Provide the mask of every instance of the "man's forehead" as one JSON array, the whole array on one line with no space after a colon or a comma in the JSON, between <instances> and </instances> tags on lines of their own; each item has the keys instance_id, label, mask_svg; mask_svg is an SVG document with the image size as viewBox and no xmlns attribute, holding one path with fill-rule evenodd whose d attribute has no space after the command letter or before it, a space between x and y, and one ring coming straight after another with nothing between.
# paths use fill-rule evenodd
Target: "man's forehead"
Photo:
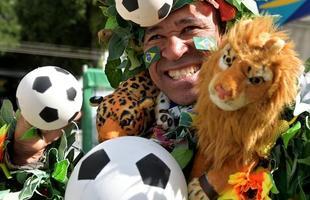
<instances>
[{"instance_id":1,"label":"man's forehead","mask_svg":"<svg viewBox=\"0 0 310 200\"><path fill-rule=\"evenodd\" d=\"M170 25L174 25L177 26L191 24L198 23L198 22L202 23L201 19L197 16L198 13L206 16L211 14L214 9L214 8L211 4L204 2L197 1L196 3L187 5L175 11L168 16L168 17L158 24L151 27L147 27L145 33L148 34L160 30L158 29L163 29L167 28L167 22L171 20Z\"/></svg>"},{"instance_id":2,"label":"man's forehead","mask_svg":"<svg viewBox=\"0 0 310 200\"><path fill-rule=\"evenodd\" d=\"M190 16L189 18L188 16L177 20L173 22L175 26L185 25L199 23L197 22L201 22L203 21L199 18ZM146 29L145 33L148 34L155 32L162 29L166 28L164 24L160 23L160 24L150 27L146 28Z\"/></svg>"}]
</instances>

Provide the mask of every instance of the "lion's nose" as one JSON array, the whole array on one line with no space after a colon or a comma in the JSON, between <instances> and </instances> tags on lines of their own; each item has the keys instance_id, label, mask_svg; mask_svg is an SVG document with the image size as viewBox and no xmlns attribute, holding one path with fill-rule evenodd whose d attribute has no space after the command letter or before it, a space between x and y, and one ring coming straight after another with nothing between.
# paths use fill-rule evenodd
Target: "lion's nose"
<instances>
[{"instance_id":1,"label":"lion's nose","mask_svg":"<svg viewBox=\"0 0 310 200\"><path fill-rule=\"evenodd\" d=\"M220 84L219 84L215 86L215 91L216 89L217 94L219 97L219 98L223 100L228 98L232 97L232 92L231 90L227 90Z\"/></svg>"}]
</instances>

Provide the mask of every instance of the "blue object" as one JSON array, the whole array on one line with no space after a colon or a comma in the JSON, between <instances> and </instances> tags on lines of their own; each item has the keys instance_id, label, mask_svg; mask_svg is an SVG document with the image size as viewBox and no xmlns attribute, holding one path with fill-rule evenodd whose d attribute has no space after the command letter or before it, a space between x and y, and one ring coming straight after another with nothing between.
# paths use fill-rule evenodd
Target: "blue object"
<instances>
[{"instance_id":1,"label":"blue object","mask_svg":"<svg viewBox=\"0 0 310 200\"><path fill-rule=\"evenodd\" d=\"M260 13L267 13L271 15L277 15L281 16L278 22L279 25L282 25L288 22L305 16L310 14L310 2L307 0L256 0Z\"/></svg>"}]
</instances>

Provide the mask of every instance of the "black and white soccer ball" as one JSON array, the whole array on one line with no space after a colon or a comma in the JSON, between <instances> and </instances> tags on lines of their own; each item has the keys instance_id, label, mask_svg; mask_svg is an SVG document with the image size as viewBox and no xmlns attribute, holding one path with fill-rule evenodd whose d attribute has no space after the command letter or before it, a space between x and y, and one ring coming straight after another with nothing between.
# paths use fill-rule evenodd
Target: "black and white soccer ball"
<instances>
[{"instance_id":1,"label":"black and white soccer ball","mask_svg":"<svg viewBox=\"0 0 310 200\"><path fill-rule=\"evenodd\" d=\"M62 128L72 121L80 111L82 104L82 90L80 85L74 76L66 70L55 66L46 66L37 68L25 75L20 82L17 88L16 95L18 105L22 115L29 123L35 127L45 130L52 130Z\"/></svg>"},{"instance_id":2,"label":"black and white soccer ball","mask_svg":"<svg viewBox=\"0 0 310 200\"><path fill-rule=\"evenodd\" d=\"M106 141L96 146L81 159L75 167L69 179L66 189L65 200L158 200L187 200L187 187L185 179L181 169L171 154L158 144L150 140L144 138L133 136L123 136Z\"/></svg>"},{"instance_id":3,"label":"black and white soccer ball","mask_svg":"<svg viewBox=\"0 0 310 200\"><path fill-rule=\"evenodd\" d=\"M126 20L129 20L134 22L138 24L143 27L153 26L161 21L166 17L167 17L170 12L173 5L173 0L115 0L116 5L116 9L120 16Z\"/></svg>"}]
</instances>

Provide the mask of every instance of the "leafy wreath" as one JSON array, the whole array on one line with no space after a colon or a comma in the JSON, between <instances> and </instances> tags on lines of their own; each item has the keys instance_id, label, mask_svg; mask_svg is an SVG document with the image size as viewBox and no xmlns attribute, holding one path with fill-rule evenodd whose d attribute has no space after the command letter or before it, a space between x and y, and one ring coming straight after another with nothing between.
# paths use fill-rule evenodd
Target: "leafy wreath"
<instances>
[{"instance_id":1,"label":"leafy wreath","mask_svg":"<svg viewBox=\"0 0 310 200\"><path fill-rule=\"evenodd\" d=\"M6 198L24 200L31 199L46 199L63 200L64 198L65 190L68 179L78 161L82 157L83 153L72 146L75 141L75 136L77 132L76 125L72 124L65 128L60 139L47 147L43 164L44 164L43 168L37 169L16 169L9 171L4 162L4 154L13 139L16 122L20 115L20 111L18 110L14 112L12 104L9 100L4 100L0 112L0 190L0 199ZM32 127L23 134L22 139L26 140L35 137L40 137L37 133L37 128Z\"/></svg>"},{"instance_id":2,"label":"leafy wreath","mask_svg":"<svg viewBox=\"0 0 310 200\"><path fill-rule=\"evenodd\" d=\"M119 84L121 82L148 68L148 66L145 62L145 55L142 48L144 33L144 28L133 22L124 20L117 12L115 4L115 0L108 0L101 2L102 4L100 7L106 20L104 29L98 33L99 39L102 45L109 53L109 54L105 68L105 72L112 87L116 88ZM245 1L235 0L227 0L225 1L234 6L238 11L234 19L226 23L226 28L228 28L237 20L243 16L252 15L258 15ZM192 3L196 1L205 1L203 0L175 0L172 9L175 10L184 6L184 5Z\"/></svg>"}]
</instances>

